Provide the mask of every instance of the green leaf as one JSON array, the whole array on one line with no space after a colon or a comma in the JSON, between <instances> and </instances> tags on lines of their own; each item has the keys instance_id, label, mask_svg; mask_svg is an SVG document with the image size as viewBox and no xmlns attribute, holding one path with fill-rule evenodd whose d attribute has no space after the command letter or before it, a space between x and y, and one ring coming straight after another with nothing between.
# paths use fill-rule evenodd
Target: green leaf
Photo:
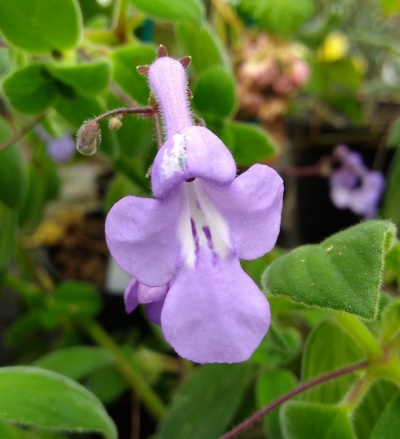
<instances>
[{"instance_id":1,"label":"green leaf","mask_svg":"<svg viewBox=\"0 0 400 439\"><path fill-rule=\"evenodd\" d=\"M152 18L171 21L185 21L192 22L192 24L199 25L204 18L205 12L203 3L199 0L186 0L183 2L180 0L154 0L150 1L146 0L132 0L133 4L142 12Z\"/></svg>"},{"instance_id":2,"label":"green leaf","mask_svg":"<svg viewBox=\"0 0 400 439\"><path fill-rule=\"evenodd\" d=\"M241 401L250 377L250 367L245 364L216 364L212 365L205 365L197 369L183 385L173 401L165 417L161 422L157 436L158 439L188 439L205 439L216 438L224 431L231 421Z\"/></svg>"},{"instance_id":3,"label":"green leaf","mask_svg":"<svg viewBox=\"0 0 400 439\"><path fill-rule=\"evenodd\" d=\"M192 24L180 23L175 26L178 41L184 53L192 57L191 67L192 67L196 74L198 74L214 66L220 66L230 71L228 57L223 47L211 27L206 23L201 26L193 26Z\"/></svg>"},{"instance_id":4,"label":"green leaf","mask_svg":"<svg viewBox=\"0 0 400 439\"><path fill-rule=\"evenodd\" d=\"M391 124L389 133L387 137L386 145L389 147L395 147L400 146L400 117L399 117Z\"/></svg>"},{"instance_id":5,"label":"green leaf","mask_svg":"<svg viewBox=\"0 0 400 439\"><path fill-rule=\"evenodd\" d=\"M46 70L44 65L40 64L34 64L14 72L3 80L3 90L12 105L15 109L24 113L37 114L42 112L52 105L55 101L57 96L55 84L53 80Z\"/></svg>"},{"instance_id":6,"label":"green leaf","mask_svg":"<svg viewBox=\"0 0 400 439\"><path fill-rule=\"evenodd\" d=\"M80 12L77 0L65 0L61 1L55 0L2 0L0 3L0 28L6 39L19 48L32 53L39 53L68 50L77 46L81 38L82 26Z\"/></svg>"},{"instance_id":7,"label":"green leaf","mask_svg":"<svg viewBox=\"0 0 400 439\"><path fill-rule=\"evenodd\" d=\"M382 339L387 343L400 332L400 298L395 298L389 302L383 310L381 318L382 334Z\"/></svg>"},{"instance_id":8,"label":"green leaf","mask_svg":"<svg viewBox=\"0 0 400 439\"><path fill-rule=\"evenodd\" d=\"M127 388L126 380L122 376L113 364L109 364L95 370L93 372L85 383L85 386L103 402L101 403L107 404L119 397Z\"/></svg>"},{"instance_id":9,"label":"green leaf","mask_svg":"<svg viewBox=\"0 0 400 439\"><path fill-rule=\"evenodd\" d=\"M232 115L236 108L236 100L235 83L233 78L225 69L220 66L215 66L205 71L199 76L197 81L193 90L193 102L201 116L207 119L210 118L222 119Z\"/></svg>"},{"instance_id":10,"label":"green leaf","mask_svg":"<svg viewBox=\"0 0 400 439\"><path fill-rule=\"evenodd\" d=\"M227 122L226 127L231 133L233 140L232 149L234 157L238 164L245 166L249 166L255 163L264 161L275 155L277 151L277 147L266 131L257 125L248 123L233 121L235 122Z\"/></svg>"},{"instance_id":11,"label":"green leaf","mask_svg":"<svg viewBox=\"0 0 400 439\"><path fill-rule=\"evenodd\" d=\"M51 75L60 81L70 86L78 93L84 95L93 96L102 92L107 86L111 78L111 64L107 61L102 60L78 65L70 65L50 64L45 67Z\"/></svg>"},{"instance_id":12,"label":"green leaf","mask_svg":"<svg viewBox=\"0 0 400 439\"><path fill-rule=\"evenodd\" d=\"M356 439L353 430L346 408L342 406L333 406L329 405L290 401L281 408L280 417L281 425L284 433L283 435L284 439L308 439L312 438L325 439Z\"/></svg>"},{"instance_id":13,"label":"green leaf","mask_svg":"<svg viewBox=\"0 0 400 439\"><path fill-rule=\"evenodd\" d=\"M399 194L398 190L400 182L400 148L397 148L391 163L387 179L383 205L382 212L381 210L380 215L391 220L400 228L400 211Z\"/></svg>"},{"instance_id":14,"label":"green leaf","mask_svg":"<svg viewBox=\"0 0 400 439\"><path fill-rule=\"evenodd\" d=\"M18 213L15 211L0 203L0 225L1 223L0 232L0 274L3 270L7 270L12 262L17 252L18 236ZM0 158L1 160L1 153Z\"/></svg>"},{"instance_id":15,"label":"green leaf","mask_svg":"<svg viewBox=\"0 0 400 439\"><path fill-rule=\"evenodd\" d=\"M148 84L145 78L137 73L137 66L150 64L154 60L156 51L154 47L149 45L135 45L128 45L116 50L112 54L112 59L114 67L114 79L127 93L141 104L147 104L150 93Z\"/></svg>"},{"instance_id":16,"label":"green leaf","mask_svg":"<svg viewBox=\"0 0 400 439\"><path fill-rule=\"evenodd\" d=\"M0 369L0 419L10 422L46 429L68 431L77 433L82 432L97 432L103 434L108 439L118 438L116 429L111 419L98 399L88 391L77 383L59 374L32 367L8 367Z\"/></svg>"},{"instance_id":17,"label":"green leaf","mask_svg":"<svg viewBox=\"0 0 400 439\"><path fill-rule=\"evenodd\" d=\"M88 283L75 281L65 281L55 289L53 297L54 301L52 309L54 310L62 316L68 314L76 318L87 318L95 316L100 311L101 307L100 297L94 286Z\"/></svg>"},{"instance_id":18,"label":"green leaf","mask_svg":"<svg viewBox=\"0 0 400 439\"><path fill-rule=\"evenodd\" d=\"M381 5L384 15L389 16L387 17L394 15L398 13L400 13L400 5L398 1L399 0L380 0Z\"/></svg>"},{"instance_id":19,"label":"green leaf","mask_svg":"<svg viewBox=\"0 0 400 439\"><path fill-rule=\"evenodd\" d=\"M0 201L1 201L11 208L18 208L23 202L27 187L26 188L27 181L24 161L21 152L13 145L0 152ZM0 118L0 144L6 141L11 135L11 131L4 120Z\"/></svg>"},{"instance_id":20,"label":"green leaf","mask_svg":"<svg viewBox=\"0 0 400 439\"><path fill-rule=\"evenodd\" d=\"M359 439L370 438L370 435L379 419L386 407L399 388L394 384L383 379L379 379L370 386L365 396L355 409L352 415L353 425ZM386 439L386 435L381 438Z\"/></svg>"},{"instance_id":21,"label":"green leaf","mask_svg":"<svg viewBox=\"0 0 400 439\"><path fill-rule=\"evenodd\" d=\"M251 0L242 0L240 4L240 8L254 19L259 26L265 28L269 32L289 37L294 32L308 19L313 15L315 8L313 1L309 0L280 0L278 2Z\"/></svg>"},{"instance_id":22,"label":"green leaf","mask_svg":"<svg viewBox=\"0 0 400 439\"><path fill-rule=\"evenodd\" d=\"M363 353L348 334L339 326L329 320L325 320L312 331L307 340L304 349L302 364L302 380L306 381L357 361L363 359ZM345 395L355 380L356 374L350 374L345 376L323 383L303 393L303 400L309 402L322 402L331 404L338 403Z\"/></svg>"},{"instance_id":23,"label":"green leaf","mask_svg":"<svg viewBox=\"0 0 400 439\"><path fill-rule=\"evenodd\" d=\"M400 428L400 392L397 392L388 405L379 419L372 432L370 439L397 439Z\"/></svg>"},{"instance_id":24,"label":"green leaf","mask_svg":"<svg viewBox=\"0 0 400 439\"><path fill-rule=\"evenodd\" d=\"M297 383L296 377L290 372L286 370L277 370L273 371L269 371L261 375L256 382L256 390L257 404L260 409L296 387ZM280 406L277 409L267 414L264 418L264 428L267 434L267 437L273 439L282 439L283 437L279 421Z\"/></svg>"},{"instance_id":25,"label":"green leaf","mask_svg":"<svg viewBox=\"0 0 400 439\"><path fill-rule=\"evenodd\" d=\"M301 246L272 262L262 276L262 282L264 290L273 294L282 295L295 302L309 306L342 311L359 316L365 319L374 319L378 311L379 292L383 273L385 254L396 232L394 225L388 221L376 220L362 223L335 234L325 240L321 244Z\"/></svg>"},{"instance_id":26,"label":"green leaf","mask_svg":"<svg viewBox=\"0 0 400 439\"><path fill-rule=\"evenodd\" d=\"M101 348L85 346L74 346L51 352L36 360L33 365L37 367L59 373L75 380L79 380L89 375L96 370L112 363L113 359L110 353Z\"/></svg>"},{"instance_id":27,"label":"green leaf","mask_svg":"<svg viewBox=\"0 0 400 439\"><path fill-rule=\"evenodd\" d=\"M294 359L299 352L302 339L300 333L297 329L290 327L282 327L276 328L272 326L267 337L264 338L252 356L250 362L266 365L270 367L282 365L286 364Z\"/></svg>"}]
</instances>

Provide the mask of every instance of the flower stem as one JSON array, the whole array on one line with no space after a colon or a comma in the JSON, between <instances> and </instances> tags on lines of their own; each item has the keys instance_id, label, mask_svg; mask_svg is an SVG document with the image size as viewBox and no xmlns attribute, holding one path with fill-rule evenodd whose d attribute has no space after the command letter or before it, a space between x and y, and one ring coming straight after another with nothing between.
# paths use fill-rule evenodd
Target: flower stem
<instances>
[{"instance_id":1,"label":"flower stem","mask_svg":"<svg viewBox=\"0 0 400 439\"><path fill-rule=\"evenodd\" d=\"M366 327L363 323L354 316L348 314L342 313L337 313L336 318L338 322L349 334L353 339L363 350L367 356L371 360L376 360L382 358L384 354L383 349L380 345L378 341L371 333Z\"/></svg>"},{"instance_id":2,"label":"flower stem","mask_svg":"<svg viewBox=\"0 0 400 439\"><path fill-rule=\"evenodd\" d=\"M232 439L262 419L265 415L281 405L282 404L295 396L317 385L335 378L337 378L365 368L370 364L365 360L336 370L310 380L301 384L296 388L281 396L271 403L263 408L228 432L218 439Z\"/></svg>"},{"instance_id":3,"label":"flower stem","mask_svg":"<svg viewBox=\"0 0 400 439\"><path fill-rule=\"evenodd\" d=\"M115 360L116 366L131 387L141 398L149 411L157 420L161 418L165 411L165 407L162 401L146 382L146 381L141 375L141 374L134 370L121 349L107 333L103 329L99 324L92 320L84 321L83 328L93 340L97 344L110 352L113 356Z\"/></svg>"},{"instance_id":4,"label":"flower stem","mask_svg":"<svg viewBox=\"0 0 400 439\"><path fill-rule=\"evenodd\" d=\"M0 152L4 151L6 149L19 140L26 134L34 128L45 116L44 114L43 114L36 117L25 126L21 128L21 129L0 145Z\"/></svg>"}]
</instances>

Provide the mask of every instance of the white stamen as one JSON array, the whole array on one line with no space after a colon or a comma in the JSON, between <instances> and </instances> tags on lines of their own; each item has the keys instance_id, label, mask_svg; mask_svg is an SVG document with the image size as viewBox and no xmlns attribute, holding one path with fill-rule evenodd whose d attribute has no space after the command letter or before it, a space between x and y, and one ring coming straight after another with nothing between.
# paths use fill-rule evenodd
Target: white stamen
<instances>
[{"instance_id":1,"label":"white stamen","mask_svg":"<svg viewBox=\"0 0 400 439\"><path fill-rule=\"evenodd\" d=\"M185 137L181 134L174 134L172 138L173 146L168 152L167 148L164 153L161 167L161 171L166 178L168 178L177 172L182 173L184 172L186 164L186 154Z\"/></svg>"}]
</instances>

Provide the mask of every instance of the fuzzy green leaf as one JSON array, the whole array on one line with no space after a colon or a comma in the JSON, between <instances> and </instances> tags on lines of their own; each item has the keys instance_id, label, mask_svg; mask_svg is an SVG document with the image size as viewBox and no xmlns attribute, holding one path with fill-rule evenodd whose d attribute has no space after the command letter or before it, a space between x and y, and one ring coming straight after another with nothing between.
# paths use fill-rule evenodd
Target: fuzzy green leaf
<instances>
[{"instance_id":1,"label":"fuzzy green leaf","mask_svg":"<svg viewBox=\"0 0 400 439\"><path fill-rule=\"evenodd\" d=\"M10 422L47 429L75 432L97 432L103 434L108 439L117 439L117 434L115 426L98 399L88 391L77 383L59 374L32 367L8 367L0 369L0 419Z\"/></svg>"},{"instance_id":2,"label":"fuzzy green leaf","mask_svg":"<svg viewBox=\"0 0 400 439\"><path fill-rule=\"evenodd\" d=\"M262 281L264 290L273 294L282 295L295 302L314 307L343 311L348 313L357 315L365 319L373 319L377 316L380 286L382 279L384 264L384 256L396 233L394 225L388 221L375 220L362 223L331 236L318 245L307 245L299 247L274 261L263 274Z\"/></svg>"},{"instance_id":3,"label":"fuzzy green leaf","mask_svg":"<svg viewBox=\"0 0 400 439\"><path fill-rule=\"evenodd\" d=\"M398 392L392 399L379 419L369 439L397 439L400 429L400 392Z\"/></svg>"}]
</instances>

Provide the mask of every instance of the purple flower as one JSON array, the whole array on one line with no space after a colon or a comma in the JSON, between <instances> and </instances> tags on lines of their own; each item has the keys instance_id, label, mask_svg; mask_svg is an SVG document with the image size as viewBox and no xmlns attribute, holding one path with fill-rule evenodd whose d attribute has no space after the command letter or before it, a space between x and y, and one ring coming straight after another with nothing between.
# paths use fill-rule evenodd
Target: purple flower
<instances>
[{"instance_id":1,"label":"purple flower","mask_svg":"<svg viewBox=\"0 0 400 439\"><path fill-rule=\"evenodd\" d=\"M376 216L378 208L378 204L384 188L385 183L383 175L378 171L370 171L364 164L360 154L350 151L345 145L341 145L335 149L334 154L341 162L341 166L330 175L330 196L335 206L341 209L348 208L358 215L362 215L366 220Z\"/></svg>"},{"instance_id":2,"label":"purple flower","mask_svg":"<svg viewBox=\"0 0 400 439\"><path fill-rule=\"evenodd\" d=\"M106 239L112 255L121 267L134 277L126 290L125 300L127 312L131 312L139 303L145 304L150 318L160 324L165 337L180 356L199 363L222 362L230 363L247 360L263 338L270 324L269 304L261 291L240 266L239 258L250 259L258 258L273 248L279 232L283 190L282 180L274 170L264 165L256 165L236 178L236 166L231 154L218 137L204 127L193 125L186 97L186 77L183 67L178 61L168 57L161 57L151 65L148 74L150 85L163 114L167 139L155 158L151 173L152 189L155 199L130 196L124 198L114 205L106 220Z\"/></svg>"},{"instance_id":3,"label":"purple flower","mask_svg":"<svg viewBox=\"0 0 400 439\"><path fill-rule=\"evenodd\" d=\"M66 133L63 137L59 138L53 138L44 130L39 127L36 131L38 135L46 144L46 149L48 154L55 162L60 163L67 161L72 158L75 153L75 142L71 134L72 133Z\"/></svg>"}]
</instances>

